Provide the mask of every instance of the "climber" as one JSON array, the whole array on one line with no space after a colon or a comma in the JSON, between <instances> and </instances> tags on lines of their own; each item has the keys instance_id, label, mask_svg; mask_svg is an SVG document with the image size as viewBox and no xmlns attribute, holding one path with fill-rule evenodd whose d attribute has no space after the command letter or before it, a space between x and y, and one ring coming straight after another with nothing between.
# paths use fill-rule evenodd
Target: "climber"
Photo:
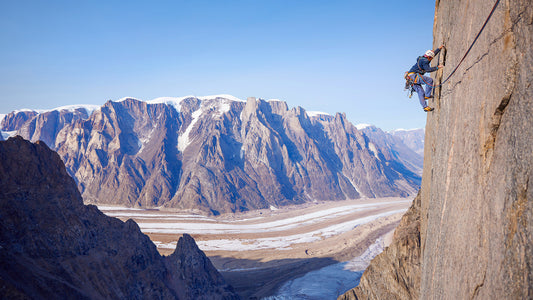
<instances>
[{"instance_id":1,"label":"climber","mask_svg":"<svg viewBox=\"0 0 533 300\"><path fill-rule=\"evenodd\" d=\"M417 63L407 72L405 77L408 82L417 93L418 94L420 103L425 111L428 112L433 110L433 108L429 107L426 102L427 99L433 98L433 82L432 78L428 76L423 76L427 72L433 72L443 67L443 65L439 65L438 67L431 67L430 64L431 60L437 55L444 46L444 44L438 48L434 50L430 50L426 51L424 55L417 58ZM426 86L425 92L422 86L423 84L427 85Z\"/></svg>"}]
</instances>

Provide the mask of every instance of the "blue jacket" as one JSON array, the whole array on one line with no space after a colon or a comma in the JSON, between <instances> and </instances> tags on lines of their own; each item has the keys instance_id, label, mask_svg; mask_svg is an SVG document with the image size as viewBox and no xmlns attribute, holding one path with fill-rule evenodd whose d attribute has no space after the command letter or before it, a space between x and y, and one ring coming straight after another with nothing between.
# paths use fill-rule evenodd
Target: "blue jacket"
<instances>
[{"instance_id":1,"label":"blue jacket","mask_svg":"<svg viewBox=\"0 0 533 300\"><path fill-rule=\"evenodd\" d=\"M417 62L409 71L409 73L414 72L421 74L425 74L427 72L433 72L439 69L437 68L439 67L431 67L430 65L430 61L424 56L420 56L417 58ZM436 49L432 51L435 53L435 57L440 51L439 47Z\"/></svg>"}]
</instances>

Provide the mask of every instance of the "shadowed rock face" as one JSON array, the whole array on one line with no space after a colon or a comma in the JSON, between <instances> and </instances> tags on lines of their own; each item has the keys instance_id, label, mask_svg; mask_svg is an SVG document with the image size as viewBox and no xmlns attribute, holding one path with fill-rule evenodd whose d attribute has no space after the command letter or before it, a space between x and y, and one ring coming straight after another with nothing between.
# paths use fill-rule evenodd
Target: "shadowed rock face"
<instances>
[{"instance_id":1,"label":"shadowed rock face","mask_svg":"<svg viewBox=\"0 0 533 300\"><path fill-rule=\"evenodd\" d=\"M48 299L68 298L85 299L199 299L238 299L197 246L192 238L186 235L180 238L176 252L168 257L162 257L147 236L141 233L136 223L130 220L123 222L115 218L107 217L94 206L85 206L74 181L68 174L59 156L41 142L34 144L17 137L0 143L0 293L3 299L17 298Z\"/></svg>"},{"instance_id":2,"label":"shadowed rock face","mask_svg":"<svg viewBox=\"0 0 533 300\"><path fill-rule=\"evenodd\" d=\"M397 228L394 233L393 243L374 259L365 271L360 280L359 286L347 292L338 298L340 300L363 299L418 299L420 290L420 211L421 199L419 194L414 200L412 205L402 218Z\"/></svg>"},{"instance_id":3,"label":"shadowed rock face","mask_svg":"<svg viewBox=\"0 0 533 300\"><path fill-rule=\"evenodd\" d=\"M530 186L533 169L533 32L533 7L530 1L511 0L501 2L484 31L468 56L455 74L442 88L436 90L435 111L429 114L426 127L423 179L420 195L420 247L414 247L406 253L386 251L375 259L364 274L359 288L345 295L343 299L377 299L376 295L390 294L386 299L529 299L533 297L533 190ZM448 49L439 59L448 66L437 74L437 80L446 77L459 62L468 46L465 41L472 41L494 5L495 1L437 1L434 31L435 46L445 43ZM397 265L407 257L420 255L420 267L405 273L405 266ZM378 272L391 270L397 273L397 278L387 277L386 284L380 284ZM398 248L406 239L400 238L393 241L392 249ZM406 230L400 226L397 231Z\"/></svg>"},{"instance_id":4,"label":"shadowed rock face","mask_svg":"<svg viewBox=\"0 0 533 300\"><path fill-rule=\"evenodd\" d=\"M371 197L405 196L416 193L420 183L421 156L404 146L401 151L359 131L341 113L335 116L309 114L302 108L289 109L283 101L268 101L252 98L245 102L221 97L206 99L190 97L173 102L149 103L132 99L115 102L110 101L85 119L80 114L71 116L71 122L64 122L67 112L48 112L46 116L42 114L18 118L27 122L14 122L18 114L10 114L5 124L13 127L24 137L31 140L42 139L61 156L69 172L76 180L85 202L148 207L165 207L185 209L197 209L215 214L299 203L314 200L335 200Z\"/></svg>"}]
</instances>

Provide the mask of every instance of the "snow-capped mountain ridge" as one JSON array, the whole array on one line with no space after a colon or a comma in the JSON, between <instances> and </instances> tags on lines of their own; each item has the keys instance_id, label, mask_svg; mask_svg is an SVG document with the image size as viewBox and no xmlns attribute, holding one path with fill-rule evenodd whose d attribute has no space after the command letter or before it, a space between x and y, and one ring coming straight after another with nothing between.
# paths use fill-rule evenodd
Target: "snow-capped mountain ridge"
<instances>
[{"instance_id":1,"label":"snow-capped mountain ridge","mask_svg":"<svg viewBox=\"0 0 533 300\"><path fill-rule=\"evenodd\" d=\"M12 113L4 118L0 130L13 131L31 141L42 140L59 153L71 174L76 178L85 200L91 203L149 207L163 207L198 209L215 213L279 206L317 200L353 199L367 197L406 196L415 192L419 184L418 166L410 158L401 160L396 153L404 153L371 138L347 121L344 114L332 115L307 111L301 107L291 108L283 101L267 101L250 97L245 101L226 95L201 97L162 97L147 101L128 98L108 102L91 113L84 109L63 109L59 111Z\"/></svg>"},{"instance_id":2,"label":"snow-capped mountain ridge","mask_svg":"<svg viewBox=\"0 0 533 300\"><path fill-rule=\"evenodd\" d=\"M14 114L24 112L33 112L39 114L40 114L53 111L63 111L63 110L72 112L79 109L85 109L89 116L93 111L100 108L100 106L98 105L86 104L78 104L76 105L67 105L54 108L50 109L31 109L25 108L17 110L12 111L10 114ZM5 116L7 116L7 114L0 114L0 122L2 121Z\"/></svg>"}]
</instances>

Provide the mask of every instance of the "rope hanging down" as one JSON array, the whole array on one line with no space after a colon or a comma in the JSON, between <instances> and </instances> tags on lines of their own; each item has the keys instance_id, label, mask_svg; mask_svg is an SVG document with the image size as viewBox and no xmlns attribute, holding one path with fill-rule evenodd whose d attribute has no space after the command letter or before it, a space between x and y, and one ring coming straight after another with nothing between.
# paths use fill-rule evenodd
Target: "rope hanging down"
<instances>
[{"instance_id":1,"label":"rope hanging down","mask_svg":"<svg viewBox=\"0 0 533 300\"><path fill-rule=\"evenodd\" d=\"M471 50L489 21L497 7L500 1L501 0L497 0L482 27L475 38L470 46L462 58L459 63L446 79L441 83L438 85L431 85L429 86L437 87L441 86L449 80L459 67L465 59ZM428 86L429 84L424 81Z\"/></svg>"}]
</instances>

